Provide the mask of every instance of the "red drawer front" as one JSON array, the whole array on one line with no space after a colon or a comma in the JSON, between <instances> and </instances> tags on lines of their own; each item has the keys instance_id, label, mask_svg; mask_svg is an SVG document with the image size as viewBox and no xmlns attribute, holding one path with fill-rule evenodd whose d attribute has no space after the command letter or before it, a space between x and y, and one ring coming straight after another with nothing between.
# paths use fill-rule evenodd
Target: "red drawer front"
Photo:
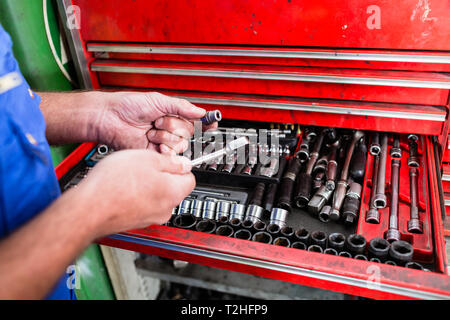
<instances>
[{"instance_id":1,"label":"red drawer front","mask_svg":"<svg viewBox=\"0 0 450 320\"><path fill-rule=\"evenodd\" d=\"M99 60L92 63L91 70L98 72L100 85L161 88L168 89L233 93L275 95L314 98L351 100L434 105L445 105L448 99L450 84L450 76L438 73L338 69L332 68L317 68L245 65L230 65L156 62L108 60Z\"/></svg>"},{"instance_id":2,"label":"red drawer front","mask_svg":"<svg viewBox=\"0 0 450 320\"><path fill-rule=\"evenodd\" d=\"M450 2L435 0L420 1L414 0L388 1L379 0L371 1L352 0L343 2L337 2L333 0L309 1L276 1L263 0L253 1L178 1L116 0L104 1L72 0L73 4L81 7L81 35L87 41L100 41L201 44L286 46L331 47L423 50L450 50L450 33L448 32L450 15Z\"/></svg>"},{"instance_id":3,"label":"red drawer front","mask_svg":"<svg viewBox=\"0 0 450 320\"><path fill-rule=\"evenodd\" d=\"M416 52L386 50L340 49L312 48L262 47L202 45L204 46L148 44L110 43L89 42L87 46L87 51L96 57L115 60L138 60L211 63L257 65L270 65L312 67L324 67L370 69L419 71L450 72L450 53L440 52Z\"/></svg>"}]
</instances>

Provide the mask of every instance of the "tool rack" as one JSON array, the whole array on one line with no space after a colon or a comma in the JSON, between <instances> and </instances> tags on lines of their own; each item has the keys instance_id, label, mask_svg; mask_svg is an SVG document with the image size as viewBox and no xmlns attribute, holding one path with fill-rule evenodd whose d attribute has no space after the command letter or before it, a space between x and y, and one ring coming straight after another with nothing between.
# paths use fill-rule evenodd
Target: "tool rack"
<instances>
[{"instance_id":1,"label":"tool rack","mask_svg":"<svg viewBox=\"0 0 450 320\"><path fill-rule=\"evenodd\" d=\"M98 241L102 244L280 280L372 298L450 298L450 279L447 275L444 235L450 211L446 205L450 157L448 150L448 117L450 78L450 4L440 1L428 1L429 9L408 0L396 3L353 1L343 4L327 0L315 1L248 1L212 1L200 4L180 1L111 1L100 3L84 0L59 0L58 5L62 22L73 21L71 5L80 7L81 16L76 18L80 28L65 28L80 84L86 89L156 91L184 98L209 110L220 108L225 119L261 121L306 126L333 127L405 134L420 135L419 206L427 232L422 235L411 235L403 231L407 240L420 244L419 259L433 265L433 271L429 272L259 243L165 226L154 226L113 235ZM380 233L363 221L370 194L373 159L368 156L357 232L366 235ZM82 145L56 169L59 179L71 171L97 145L88 143ZM400 175L400 217L408 215L409 179L406 165L402 164ZM403 140L404 162L407 157ZM389 215L387 207L381 217Z\"/></svg>"}]
</instances>

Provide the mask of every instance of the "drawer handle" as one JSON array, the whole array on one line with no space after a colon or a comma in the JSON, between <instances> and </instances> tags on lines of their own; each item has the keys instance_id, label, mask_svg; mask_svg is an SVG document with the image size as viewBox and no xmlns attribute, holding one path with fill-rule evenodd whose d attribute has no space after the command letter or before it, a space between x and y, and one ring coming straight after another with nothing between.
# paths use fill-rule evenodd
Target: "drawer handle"
<instances>
[{"instance_id":1,"label":"drawer handle","mask_svg":"<svg viewBox=\"0 0 450 320\"><path fill-rule=\"evenodd\" d=\"M141 67L119 66L115 66L96 64L92 64L91 71L103 72L130 73L167 75L212 77L223 78L255 79L262 80L300 81L303 82L318 82L344 84L367 85L405 87L443 89L450 89L450 82L440 81L411 80L393 79L371 78L347 76L334 76L322 75L300 74L277 73L261 72L233 71L213 70L203 70L167 68Z\"/></svg>"},{"instance_id":2,"label":"drawer handle","mask_svg":"<svg viewBox=\"0 0 450 320\"><path fill-rule=\"evenodd\" d=\"M271 58L315 59L340 60L376 61L395 62L429 63L450 64L450 56L438 55L420 55L371 53L349 52L325 51L307 51L273 50L239 49L203 48L187 47L171 47L149 46L132 46L110 45L103 45L89 44L87 47L89 52L97 52L101 53L105 52L118 53L160 54L189 55L220 56L254 57Z\"/></svg>"}]
</instances>

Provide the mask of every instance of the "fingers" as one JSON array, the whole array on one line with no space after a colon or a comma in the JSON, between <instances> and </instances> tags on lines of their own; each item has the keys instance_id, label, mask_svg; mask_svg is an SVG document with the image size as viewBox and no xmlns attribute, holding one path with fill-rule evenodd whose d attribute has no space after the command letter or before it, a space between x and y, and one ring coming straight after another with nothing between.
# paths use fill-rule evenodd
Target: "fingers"
<instances>
[{"instance_id":1,"label":"fingers","mask_svg":"<svg viewBox=\"0 0 450 320\"><path fill-rule=\"evenodd\" d=\"M191 162L188 158L181 156L172 155L168 155L154 154L156 163L155 165L163 172L172 174L183 175L190 174L192 167Z\"/></svg>"},{"instance_id":2,"label":"fingers","mask_svg":"<svg viewBox=\"0 0 450 320\"><path fill-rule=\"evenodd\" d=\"M177 136L184 137L182 138L188 139L193 136L194 132L194 127L192 123L183 119L171 116L166 116L159 119L155 121L155 127L159 129L167 131Z\"/></svg>"},{"instance_id":3,"label":"fingers","mask_svg":"<svg viewBox=\"0 0 450 320\"><path fill-rule=\"evenodd\" d=\"M149 142L156 144L164 145L172 150L176 153L181 153L185 151L189 146L189 141L179 136L173 134L167 131L163 130L151 129L147 134L147 138Z\"/></svg>"},{"instance_id":4,"label":"fingers","mask_svg":"<svg viewBox=\"0 0 450 320\"><path fill-rule=\"evenodd\" d=\"M158 93L153 92L147 94L151 95L151 99L155 102L155 106L164 114L169 115L175 115L183 117L187 119L200 119L206 114L206 110L201 108L197 107L186 100L168 96Z\"/></svg>"}]
</instances>

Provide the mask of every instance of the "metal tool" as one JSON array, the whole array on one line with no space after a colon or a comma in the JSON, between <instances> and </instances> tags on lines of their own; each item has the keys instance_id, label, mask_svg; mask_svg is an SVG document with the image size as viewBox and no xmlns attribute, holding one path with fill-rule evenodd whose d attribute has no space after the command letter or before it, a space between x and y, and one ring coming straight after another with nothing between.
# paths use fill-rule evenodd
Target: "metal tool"
<instances>
[{"instance_id":1,"label":"metal tool","mask_svg":"<svg viewBox=\"0 0 450 320\"><path fill-rule=\"evenodd\" d=\"M385 177L386 173L387 157L388 137L386 133L383 133L381 137L381 149L379 157L379 171L377 177L376 193L373 201L373 205L379 209L385 208L387 203L385 192Z\"/></svg>"},{"instance_id":2,"label":"metal tool","mask_svg":"<svg viewBox=\"0 0 450 320\"><path fill-rule=\"evenodd\" d=\"M365 137L362 137L357 146L355 149L351 162L351 163L349 171L350 175L354 181L361 181L364 177L367 159L367 152L368 152L366 143L365 142Z\"/></svg>"},{"instance_id":3,"label":"metal tool","mask_svg":"<svg viewBox=\"0 0 450 320\"><path fill-rule=\"evenodd\" d=\"M379 134L380 133L376 132L372 134L372 138L371 143L369 149L370 154L375 155L373 156L378 156L381 150L379 135Z\"/></svg>"},{"instance_id":4,"label":"metal tool","mask_svg":"<svg viewBox=\"0 0 450 320\"><path fill-rule=\"evenodd\" d=\"M224 156L225 155L229 155L233 154L235 150L248 144L249 142L248 138L246 137L241 137L228 143L226 147L224 148L209 154L207 154L191 161L192 166L196 166L203 163L207 163L213 160Z\"/></svg>"},{"instance_id":5,"label":"metal tool","mask_svg":"<svg viewBox=\"0 0 450 320\"><path fill-rule=\"evenodd\" d=\"M227 201L218 201L216 207L216 220L218 220L218 221L223 217L229 217L231 205L231 203Z\"/></svg>"},{"instance_id":6,"label":"metal tool","mask_svg":"<svg viewBox=\"0 0 450 320\"><path fill-rule=\"evenodd\" d=\"M366 212L366 216L365 221L369 223L379 224L380 222L380 213L378 209L375 205L375 199L378 179L379 169L379 156L374 156L374 163L372 177L372 181L371 194L369 206L369 210Z\"/></svg>"},{"instance_id":7,"label":"metal tool","mask_svg":"<svg viewBox=\"0 0 450 320\"><path fill-rule=\"evenodd\" d=\"M264 212L264 210L262 206L262 201L264 194L265 188L265 184L261 182L256 185L254 193L252 198L249 203L249 205L247 208L245 219L250 221L254 223L262 220L262 216Z\"/></svg>"},{"instance_id":8,"label":"metal tool","mask_svg":"<svg viewBox=\"0 0 450 320\"><path fill-rule=\"evenodd\" d=\"M322 231L318 230L311 233L311 239L310 237L311 242L313 245L317 245L324 249L327 247L327 243L328 237L326 233Z\"/></svg>"},{"instance_id":9,"label":"metal tool","mask_svg":"<svg viewBox=\"0 0 450 320\"><path fill-rule=\"evenodd\" d=\"M237 219L241 221L244 219L245 215L245 209L246 209L245 205L241 204L233 203L231 206L229 216L229 220Z\"/></svg>"},{"instance_id":10,"label":"metal tool","mask_svg":"<svg viewBox=\"0 0 450 320\"><path fill-rule=\"evenodd\" d=\"M252 241L260 242L270 244L272 243L272 239L273 239L271 235L267 232L262 231L254 234L252 238Z\"/></svg>"},{"instance_id":11,"label":"metal tool","mask_svg":"<svg viewBox=\"0 0 450 320\"><path fill-rule=\"evenodd\" d=\"M409 149L409 156L407 162L409 167L418 167L420 166L420 162L418 154L418 146L416 141L412 139L410 139L408 143Z\"/></svg>"},{"instance_id":12,"label":"metal tool","mask_svg":"<svg viewBox=\"0 0 450 320\"><path fill-rule=\"evenodd\" d=\"M329 201L335 189L336 183L335 183L337 172L337 152L340 145L340 140L336 140L331 146L329 159L328 160L326 173L327 179L325 185L321 186L315 194L311 199L308 204L308 212L316 215L321 212L324 207ZM329 220L329 215L331 208L326 210L322 216L323 221L325 222ZM320 214L319 217L320 220Z\"/></svg>"},{"instance_id":13,"label":"metal tool","mask_svg":"<svg viewBox=\"0 0 450 320\"><path fill-rule=\"evenodd\" d=\"M203 209L202 218L205 219L215 219L216 213L216 209L217 201L215 200L209 199L203 202Z\"/></svg>"},{"instance_id":14,"label":"metal tool","mask_svg":"<svg viewBox=\"0 0 450 320\"><path fill-rule=\"evenodd\" d=\"M368 253L370 258L377 258L381 261L387 260L388 256L390 247L390 243L386 240L382 238L374 238L369 241L368 248Z\"/></svg>"},{"instance_id":15,"label":"metal tool","mask_svg":"<svg viewBox=\"0 0 450 320\"><path fill-rule=\"evenodd\" d=\"M187 214L188 214L192 211L190 211L191 207L191 200L189 199L185 199L180 203L178 211L178 215Z\"/></svg>"},{"instance_id":16,"label":"metal tool","mask_svg":"<svg viewBox=\"0 0 450 320\"><path fill-rule=\"evenodd\" d=\"M200 232L209 233L213 233L216 231L217 225L215 221L213 220L207 219L206 219L199 221L196 225L195 230Z\"/></svg>"},{"instance_id":17,"label":"metal tool","mask_svg":"<svg viewBox=\"0 0 450 320\"><path fill-rule=\"evenodd\" d=\"M323 248L321 246L317 245L310 245L307 250L311 252L314 252L323 253Z\"/></svg>"},{"instance_id":18,"label":"metal tool","mask_svg":"<svg viewBox=\"0 0 450 320\"><path fill-rule=\"evenodd\" d=\"M397 240L393 242L390 244L389 255L391 257L393 261L400 265L405 265L406 263L411 261L413 257L414 250L411 244L405 241L401 240Z\"/></svg>"},{"instance_id":19,"label":"metal tool","mask_svg":"<svg viewBox=\"0 0 450 320\"><path fill-rule=\"evenodd\" d=\"M203 123L207 125L211 124L215 122L218 122L222 120L222 115L220 110L214 110L212 111L208 111L204 117L199 120L203 122Z\"/></svg>"},{"instance_id":20,"label":"metal tool","mask_svg":"<svg viewBox=\"0 0 450 320\"><path fill-rule=\"evenodd\" d=\"M400 139L398 134L393 134L393 144L390 153L391 158L401 158L402 154L401 148L400 145Z\"/></svg>"},{"instance_id":21,"label":"metal tool","mask_svg":"<svg viewBox=\"0 0 450 320\"><path fill-rule=\"evenodd\" d=\"M277 202L277 207L290 211L292 207L292 192L299 170L300 172L301 163L300 159L296 157L292 157L289 161L288 169L286 171L281 180L279 188L279 193L280 195Z\"/></svg>"},{"instance_id":22,"label":"metal tool","mask_svg":"<svg viewBox=\"0 0 450 320\"><path fill-rule=\"evenodd\" d=\"M291 243L289 239L285 237L278 237L273 240L273 244L276 245L286 247L290 247Z\"/></svg>"},{"instance_id":23,"label":"metal tool","mask_svg":"<svg viewBox=\"0 0 450 320\"><path fill-rule=\"evenodd\" d=\"M354 255L359 254L364 254L366 248L367 242L364 236L363 236L359 234L352 234L347 237L346 242L346 247L348 251Z\"/></svg>"},{"instance_id":24,"label":"metal tool","mask_svg":"<svg viewBox=\"0 0 450 320\"><path fill-rule=\"evenodd\" d=\"M289 211L281 208L273 208L271 212L271 215L269 221L269 226L272 225L276 225L280 227L281 228L285 226L286 225L286 221L289 214Z\"/></svg>"},{"instance_id":25,"label":"metal tool","mask_svg":"<svg viewBox=\"0 0 450 320\"><path fill-rule=\"evenodd\" d=\"M326 248L323 253L331 255L335 255L336 257L338 254L338 253L335 249L331 248Z\"/></svg>"},{"instance_id":26,"label":"metal tool","mask_svg":"<svg viewBox=\"0 0 450 320\"><path fill-rule=\"evenodd\" d=\"M294 200L297 207L302 208L306 207L309 202L311 198L312 188L312 172L318 158L325 136L327 132L326 129L322 129L315 143L312 151L310 154L309 159L307 163L305 171L299 174L298 181L296 185L295 194Z\"/></svg>"},{"instance_id":27,"label":"metal tool","mask_svg":"<svg viewBox=\"0 0 450 320\"><path fill-rule=\"evenodd\" d=\"M231 237L234 233L234 232L233 228L227 225L220 225L216 230L215 232L216 234L228 237Z\"/></svg>"},{"instance_id":28,"label":"metal tool","mask_svg":"<svg viewBox=\"0 0 450 320\"><path fill-rule=\"evenodd\" d=\"M344 219L344 223L348 225L354 224L357 219L359 212L361 199L362 187L359 183L352 182L346 194L342 209L342 215Z\"/></svg>"},{"instance_id":29,"label":"metal tool","mask_svg":"<svg viewBox=\"0 0 450 320\"><path fill-rule=\"evenodd\" d=\"M333 233L329 235L328 240L328 247L332 248L338 251L342 251L344 249L346 237L341 233Z\"/></svg>"},{"instance_id":30,"label":"metal tool","mask_svg":"<svg viewBox=\"0 0 450 320\"><path fill-rule=\"evenodd\" d=\"M340 210L344 201L348 184L349 167L353 154L356 144L364 135L364 131L357 130L353 135L352 140L348 148L344 164L342 167L341 175L336 189L333 197L332 208L330 212L330 219L336 221L340 219Z\"/></svg>"},{"instance_id":31,"label":"metal tool","mask_svg":"<svg viewBox=\"0 0 450 320\"><path fill-rule=\"evenodd\" d=\"M415 233L423 233L423 224L421 220L420 222L419 215L418 192L418 170L416 167L412 167L409 169L410 181L410 219L407 223L407 228L408 232Z\"/></svg>"},{"instance_id":32,"label":"metal tool","mask_svg":"<svg viewBox=\"0 0 450 320\"><path fill-rule=\"evenodd\" d=\"M239 229L235 231L234 236L235 238L240 239L247 240L251 240L252 236L251 232L249 230L245 229Z\"/></svg>"},{"instance_id":33,"label":"metal tool","mask_svg":"<svg viewBox=\"0 0 450 320\"><path fill-rule=\"evenodd\" d=\"M304 243L307 245L309 244L310 240L310 234L306 229L302 228L297 230L296 230L294 235L297 242L298 241Z\"/></svg>"},{"instance_id":34,"label":"metal tool","mask_svg":"<svg viewBox=\"0 0 450 320\"><path fill-rule=\"evenodd\" d=\"M203 202L202 200L194 199L191 202L191 204L190 213L196 217L200 218L201 216L202 218L203 206Z\"/></svg>"},{"instance_id":35,"label":"metal tool","mask_svg":"<svg viewBox=\"0 0 450 320\"><path fill-rule=\"evenodd\" d=\"M302 162L307 162L310 156L309 154L310 152L310 147L315 140L317 136L315 132L311 130L306 130L308 131L305 131L304 139L302 139L302 142L296 155L300 160Z\"/></svg>"},{"instance_id":36,"label":"metal tool","mask_svg":"<svg viewBox=\"0 0 450 320\"><path fill-rule=\"evenodd\" d=\"M307 248L306 244L302 242L296 241L298 242L295 242L291 244L291 248L299 249L304 250L308 249Z\"/></svg>"},{"instance_id":37,"label":"metal tool","mask_svg":"<svg viewBox=\"0 0 450 320\"><path fill-rule=\"evenodd\" d=\"M399 207L399 188L400 170L401 160L394 158L391 162L391 196L389 218L389 227L386 233L385 238L390 242L397 241L395 240L400 240L401 235L399 229L399 217L398 213Z\"/></svg>"}]
</instances>

